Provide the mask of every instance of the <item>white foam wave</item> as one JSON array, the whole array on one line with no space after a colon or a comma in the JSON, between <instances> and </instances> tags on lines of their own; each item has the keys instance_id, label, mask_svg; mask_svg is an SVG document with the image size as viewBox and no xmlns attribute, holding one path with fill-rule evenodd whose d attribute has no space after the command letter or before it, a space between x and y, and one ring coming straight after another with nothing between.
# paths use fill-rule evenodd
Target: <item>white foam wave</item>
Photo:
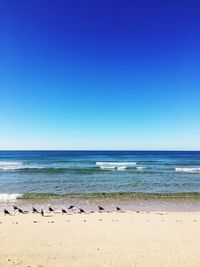
<instances>
[{"instance_id":1,"label":"white foam wave","mask_svg":"<svg viewBox=\"0 0 200 267\"><path fill-rule=\"evenodd\" d=\"M0 163L0 170L16 170L31 169L44 169L48 167L41 166L37 166L31 165L33 166L27 165L25 165L21 163L16 163L18 164L12 163L14 164L8 163L10 164L3 164L1 165ZM60 168L54 167L55 169L59 169Z\"/></svg>"},{"instance_id":2,"label":"white foam wave","mask_svg":"<svg viewBox=\"0 0 200 267\"><path fill-rule=\"evenodd\" d=\"M200 173L200 168L175 168L176 173L177 172L181 172L194 173Z\"/></svg>"},{"instance_id":3,"label":"white foam wave","mask_svg":"<svg viewBox=\"0 0 200 267\"><path fill-rule=\"evenodd\" d=\"M134 162L96 162L96 165L101 166L108 166L106 165L110 166L114 166L112 167L116 166L114 167L123 166L134 166L138 163Z\"/></svg>"},{"instance_id":4,"label":"white foam wave","mask_svg":"<svg viewBox=\"0 0 200 267\"><path fill-rule=\"evenodd\" d=\"M8 162L9 161L0 161L0 170L13 170L22 168L23 164L22 162L16 162L12 161Z\"/></svg>"},{"instance_id":5,"label":"white foam wave","mask_svg":"<svg viewBox=\"0 0 200 267\"><path fill-rule=\"evenodd\" d=\"M100 168L104 170L108 170L115 169L117 168L114 166L103 166L99 165Z\"/></svg>"},{"instance_id":6,"label":"white foam wave","mask_svg":"<svg viewBox=\"0 0 200 267\"><path fill-rule=\"evenodd\" d=\"M119 171L123 171L127 169L127 167L125 166L119 166L121 167L117 167L118 172Z\"/></svg>"},{"instance_id":7,"label":"white foam wave","mask_svg":"<svg viewBox=\"0 0 200 267\"><path fill-rule=\"evenodd\" d=\"M17 162L9 161L11 162L5 161L0 161L0 165L6 166L5 165L7 166L12 165L20 165L23 163L21 162Z\"/></svg>"},{"instance_id":8,"label":"white foam wave","mask_svg":"<svg viewBox=\"0 0 200 267\"><path fill-rule=\"evenodd\" d=\"M21 169L21 167L12 166L8 166L2 167L0 165L0 170L12 170Z\"/></svg>"},{"instance_id":9,"label":"white foam wave","mask_svg":"<svg viewBox=\"0 0 200 267\"><path fill-rule=\"evenodd\" d=\"M142 167L136 167L138 171L139 170L143 170L145 167L140 166Z\"/></svg>"},{"instance_id":10,"label":"white foam wave","mask_svg":"<svg viewBox=\"0 0 200 267\"><path fill-rule=\"evenodd\" d=\"M0 202L13 201L17 199L17 198L21 196L21 194L16 194L18 193L13 194L9 194L4 193L0 194Z\"/></svg>"},{"instance_id":11,"label":"white foam wave","mask_svg":"<svg viewBox=\"0 0 200 267\"><path fill-rule=\"evenodd\" d=\"M96 166L97 164L101 169L106 170L111 170L124 171L128 168L133 167L137 170L142 170L145 168L141 166L134 166L138 163L134 162L96 162Z\"/></svg>"},{"instance_id":12,"label":"white foam wave","mask_svg":"<svg viewBox=\"0 0 200 267\"><path fill-rule=\"evenodd\" d=\"M127 167L125 166L118 166L120 167L112 166L99 166L101 169L106 170L112 170L123 171L127 169Z\"/></svg>"}]
</instances>

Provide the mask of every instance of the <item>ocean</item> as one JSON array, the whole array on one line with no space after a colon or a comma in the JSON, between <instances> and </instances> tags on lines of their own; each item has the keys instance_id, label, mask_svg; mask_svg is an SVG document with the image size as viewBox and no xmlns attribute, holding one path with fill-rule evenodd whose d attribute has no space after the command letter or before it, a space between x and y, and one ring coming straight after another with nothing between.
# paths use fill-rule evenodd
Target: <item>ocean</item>
<instances>
[{"instance_id":1,"label":"ocean","mask_svg":"<svg viewBox=\"0 0 200 267\"><path fill-rule=\"evenodd\" d=\"M34 198L50 196L55 197L71 195L104 196L146 195L157 196L179 196L184 197L191 196L200 197L200 152L196 151L110 151L0 151L0 200L13 200L17 198Z\"/></svg>"}]
</instances>

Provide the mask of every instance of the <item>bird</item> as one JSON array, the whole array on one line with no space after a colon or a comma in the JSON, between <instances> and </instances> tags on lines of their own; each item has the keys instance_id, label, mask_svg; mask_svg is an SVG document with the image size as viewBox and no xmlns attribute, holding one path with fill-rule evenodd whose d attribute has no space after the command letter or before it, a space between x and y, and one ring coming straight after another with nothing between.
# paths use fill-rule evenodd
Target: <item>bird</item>
<instances>
[{"instance_id":1,"label":"bird","mask_svg":"<svg viewBox=\"0 0 200 267\"><path fill-rule=\"evenodd\" d=\"M75 207L76 206L72 205L67 208L70 210L71 210L75 208Z\"/></svg>"},{"instance_id":2,"label":"bird","mask_svg":"<svg viewBox=\"0 0 200 267\"><path fill-rule=\"evenodd\" d=\"M79 213L85 213L85 212L81 207L79 210Z\"/></svg>"},{"instance_id":3,"label":"bird","mask_svg":"<svg viewBox=\"0 0 200 267\"><path fill-rule=\"evenodd\" d=\"M49 208L49 212L54 212L54 210L50 205Z\"/></svg>"},{"instance_id":4,"label":"bird","mask_svg":"<svg viewBox=\"0 0 200 267\"><path fill-rule=\"evenodd\" d=\"M62 213L66 213L68 212L64 209L62 209Z\"/></svg>"},{"instance_id":5,"label":"bird","mask_svg":"<svg viewBox=\"0 0 200 267\"><path fill-rule=\"evenodd\" d=\"M105 209L103 207L99 206L98 207L99 211L104 211Z\"/></svg>"},{"instance_id":6,"label":"bird","mask_svg":"<svg viewBox=\"0 0 200 267\"><path fill-rule=\"evenodd\" d=\"M18 207L14 205L13 206L14 211L18 210Z\"/></svg>"},{"instance_id":7,"label":"bird","mask_svg":"<svg viewBox=\"0 0 200 267\"><path fill-rule=\"evenodd\" d=\"M121 211L121 208L117 207L116 208L117 211Z\"/></svg>"},{"instance_id":8,"label":"bird","mask_svg":"<svg viewBox=\"0 0 200 267\"><path fill-rule=\"evenodd\" d=\"M6 215L10 215L10 212L6 209L4 209L4 214Z\"/></svg>"},{"instance_id":9,"label":"bird","mask_svg":"<svg viewBox=\"0 0 200 267\"><path fill-rule=\"evenodd\" d=\"M32 212L35 213L39 213L37 209L33 207L32 208Z\"/></svg>"},{"instance_id":10,"label":"bird","mask_svg":"<svg viewBox=\"0 0 200 267\"><path fill-rule=\"evenodd\" d=\"M42 212L40 212L42 216L44 216L44 212L42 208L41 211Z\"/></svg>"},{"instance_id":11,"label":"bird","mask_svg":"<svg viewBox=\"0 0 200 267\"><path fill-rule=\"evenodd\" d=\"M22 209L18 208L18 212L23 214L24 212Z\"/></svg>"}]
</instances>

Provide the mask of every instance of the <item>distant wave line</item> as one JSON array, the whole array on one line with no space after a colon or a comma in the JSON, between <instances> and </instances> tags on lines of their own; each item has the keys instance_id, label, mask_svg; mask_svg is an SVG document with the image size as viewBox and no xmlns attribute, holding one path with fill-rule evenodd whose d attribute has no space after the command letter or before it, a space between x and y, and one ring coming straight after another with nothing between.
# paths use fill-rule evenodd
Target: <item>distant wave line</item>
<instances>
[{"instance_id":1,"label":"distant wave line","mask_svg":"<svg viewBox=\"0 0 200 267\"><path fill-rule=\"evenodd\" d=\"M100 164L99 168L105 170L115 170L119 171L132 170L143 170L146 168L144 167L136 167L128 168L128 166L118 166L120 167L112 166L103 166L103 165L101 166Z\"/></svg>"},{"instance_id":2,"label":"distant wave line","mask_svg":"<svg viewBox=\"0 0 200 267\"><path fill-rule=\"evenodd\" d=\"M29 172L29 173L33 172L38 172L57 173L63 173L65 172L70 173L89 174L98 173L98 174L102 173L106 173L110 170L105 170L97 168L72 168L54 167L7 167L1 168L0 166L0 171L5 171L10 172L8 171L25 172Z\"/></svg>"},{"instance_id":3,"label":"distant wave line","mask_svg":"<svg viewBox=\"0 0 200 267\"><path fill-rule=\"evenodd\" d=\"M120 166L134 166L138 163L134 162L96 162L96 165L101 166L107 165L112 166L117 166L115 167Z\"/></svg>"},{"instance_id":4,"label":"distant wave line","mask_svg":"<svg viewBox=\"0 0 200 267\"><path fill-rule=\"evenodd\" d=\"M18 161L17 162L15 161L0 161L0 165L6 166L13 165L20 165L23 163Z\"/></svg>"},{"instance_id":5,"label":"distant wave line","mask_svg":"<svg viewBox=\"0 0 200 267\"><path fill-rule=\"evenodd\" d=\"M195 173L200 173L200 168L175 168L175 171L178 172Z\"/></svg>"}]
</instances>

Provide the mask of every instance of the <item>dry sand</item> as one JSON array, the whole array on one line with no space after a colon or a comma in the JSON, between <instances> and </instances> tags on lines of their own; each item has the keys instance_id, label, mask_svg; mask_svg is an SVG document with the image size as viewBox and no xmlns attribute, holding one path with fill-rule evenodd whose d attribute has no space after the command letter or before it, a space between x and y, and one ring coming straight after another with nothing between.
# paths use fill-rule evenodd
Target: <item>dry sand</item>
<instances>
[{"instance_id":1,"label":"dry sand","mask_svg":"<svg viewBox=\"0 0 200 267\"><path fill-rule=\"evenodd\" d=\"M65 215L59 214L43 217L39 214L32 214L8 216L0 215L0 266L5 267L9 266L44 267L100 267L98 266L111 267L117 266L124 267L138 266L145 267L169 267L200 266L200 212L155 212L145 213L127 212L125 213L104 213Z\"/></svg>"}]
</instances>

